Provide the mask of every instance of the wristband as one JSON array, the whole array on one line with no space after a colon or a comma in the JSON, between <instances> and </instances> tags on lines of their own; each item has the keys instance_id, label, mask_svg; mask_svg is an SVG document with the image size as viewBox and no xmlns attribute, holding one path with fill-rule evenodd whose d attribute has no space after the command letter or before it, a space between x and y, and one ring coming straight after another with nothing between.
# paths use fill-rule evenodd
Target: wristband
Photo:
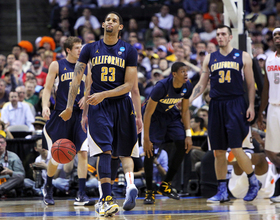
<instances>
[{"instance_id":1,"label":"wristband","mask_svg":"<svg viewBox=\"0 0 280 220\"><path fill-rule=\"evenodd\" d=\"M186 136L188 137L192 137L191 130L192 129L187 129L186 132Z\"/></svg>"}]
</instances>

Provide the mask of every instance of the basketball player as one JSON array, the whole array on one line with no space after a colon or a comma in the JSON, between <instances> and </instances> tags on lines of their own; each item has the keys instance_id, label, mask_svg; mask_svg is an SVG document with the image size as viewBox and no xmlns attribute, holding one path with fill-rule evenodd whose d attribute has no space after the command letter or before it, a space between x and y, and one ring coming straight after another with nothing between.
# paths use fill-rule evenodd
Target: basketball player
<instances>
[{"instance_id":1,"label":"basketball player","mask_svg":"<svg viewBox=\"0 0 280 220\"><path fill-rule=\"evenodd\" d=\"M267 114L266 135L265 142L265 151L267 156L274 165L278 168L280 168L280 150L279 145L280 141L280 137L279 133L280 129L280 95L280 79L279 72L280 50L280 27L273 29L273 39L276 50L275 54L272 55L267 58L265 66L264 86L263 88L260 107L258 114L258 125L260 129L265 129L263 122L263 118L262 114L265 109L269 103ZM280 202L280 196L271 199L272 202Z\"/></svg>"},{"instance_id":2,"label":"basketball player","mask_svg":"<svg viewBox=\"0 0 280 220\"><path fill-rule=\"evenodd\" d=\"M69 88L72 82L74 68L80 54L82 45L80 39L76 37L68 37L64 44L65 51L67 55L66 58L58 61L53 61L50 65L42 98L43 117L48 120L43 130L43 146L51 150L52 145L57 139L65 138L70 140L75 144L78 155L78 165L79 187L78 197L75 200L74 205L93 205L90 201L85 192L85 185L87 173L87 158L88 146L86 134L82 129L80 124L82 116L82 111L79 106L81 104L84 93L85 81L88 69L85 69L85 75L83 75L83 81L79 89L77 98L75 100L73 113L73 117L67 122L63 121L59 116L62 110L66 107ZM48 162L47 175L47 182L43 192L43 200L46 205L54 205L52 179L57 169L58 163L52 159ZM56 102L54 111L50 115L50 110L48 105L53 85L57 76L58 76L59 82L56 94Z\"/></svg>"},{"instance_id":3,"label":"basketball player","mask_svg":"<svg viewBox=\"0 0 280 220\"><path fill-rule=\"evenodd\" d=\"M205 90L207 83L210 77L210 95L211 99L209 107L209 112L208 131L210 143L210 148L214 150L216 175L218 182L218 191L216 195L208 199L207 202L224 202L229 201L229 197L227 191L226 175L227 171L226 150L230 147L241 169L248 175L249 187L247 194L243 199L246 201L252 201L257 195L258 191L261 187L261 183L257 179L253 170L251 161L242 149L242 143L249 132L249 122L253 120L255 115L254 108L255 91L252 67L252 60L250 56L247 52L241 51L232 47L230 42L233 38L231 28L222 24L217 29L216 38L220 48L219 50L207 55L204 59L201 77L197 85L196 85L190 98L190 102L199 96ZM244 99L243 78L245 76L248 89L249 103L248 107Z\"/></svg>"},{"instance_id":4,"label":"basketball player","mask_svg":"<svg viewBox=\"0 0 280 220\"><path fill-rule=\"evenodd\" d=\"M115 12L111 12L106 16L102 26L104 29L104 39L88 44L84 46L77 64L74 71L74 78L69 93L67 107L61 116L65 121L71 117L74 100L77 94L84 70L88 61L92 62L92 83L91 90L86 102L89 106L88 111L88 138L91 155L99 155L98 171L103 195L103 205L105 216L110 216L119 211L119 207L114 202L111 196L111 154L116 157L119 156L123 165L124 172L132 173L134 165L131 156L139 157L137 138L135 115L131 99L128 95L134 84L137 74L137 50L129 44L119 39L119 33L123 28L123 22L121 16ZM126 209L127 204L129 209L135 206L135 201L138 191L134 184L130 184L127 189L127 193L123 208ZM129 178L128 183L133 183L134 175L129 175L125 178Z\"/></svg>"},{"instance_id":5,"label":"basketball player","mask_svg":"<svg viewBox=\"0 0 280 220\"><path fill-rule=\"evenodd\" d=\"M190 125L189 100L192 90L192 84L188 81L187 66L181 62L176 62L171 66L172 77L161 80L157 83L151 92L150 96L144 109L144 139L143 146L145 154L144 164L146 183L147 189L144 204L155 204L155 195L152 187L153 173L154 149L160 147L161 144L165 142L165 138L166 136L174 142L176 147L175 155L172 160L165 178L159 188L159 193L168 197L179 200L180 198L176 192L171 186L171 182L183 159L186 151L187 154L191 150L192 144ZM174 107L182 99L182 117L181 116L179 110Z\"/></svg>"}]
</instances>

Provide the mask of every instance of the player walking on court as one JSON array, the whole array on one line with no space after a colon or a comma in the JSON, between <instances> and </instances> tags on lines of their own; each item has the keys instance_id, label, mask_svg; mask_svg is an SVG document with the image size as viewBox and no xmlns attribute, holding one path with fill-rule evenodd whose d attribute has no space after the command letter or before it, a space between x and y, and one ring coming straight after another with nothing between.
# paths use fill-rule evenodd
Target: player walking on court
<instances>
[{"instance_id":1,"label":"player walking on court","mask_svg":"<svg viewBox=\"0 0 280 220\"><path fill-rule=\"evenodd\" d=\"M137 135L135 117L132 101L128 94L131 90L137 76L137 52L134 47L118 38L119 33L123 28L123 22L121 16L115 12L111 12L106 16L102 26L104 29L104 39L85 45L81 53L74 71L74 76L69 93L67 107L61 116L64 120L68 120L71 116L72 112L72 108L84 70L88 61L92 62L92 81L91 90L86 102L89 106L88 111L88 138L91 155L99 155L98 171L103 195L103 204L97 212L103 207L106 216L110 216L119 211L119 207L114 202L111 196L111 155L120 157L123 167L125 173L133 173L133 169L134 165L131 156L139 156L137 139ZM134 207L138 191L134 184L130 184L127 189L126 199L123 205L124 210L128 210ZM126 175L127 183L133 183L134 179L133 175Z\"/></svg>"},{"instance_id":2,"label":"player walking on court","mask_svg":"<svg viewBox=\"0 0 280 220\"><path fill-rule=\"evenodd\" d=\"M166 136L174 142L176 147L175 155L172 160L165 178L159 188L159 193L174 199L181 199L176 192L171 186L171 182L185 156L185 152L188 153L192 147L192 143L190 125L189 98L193 89L192 84L188 81L187 66L181 62L177 62L172 65L171 70L173 76L159 81L155 86L152 91L145 107L144 118L144 139L143 146L145 154L144 165L147 189L144 204L155 204L155 197L152 185L153 175L154 148L158 148L161 144L165 142L165 138ZM174 107L182 99L182 117L181 116L179 110ZM182 118L183 123L181 121Z\"/></svg>"},{"instance_id":3,"label":"player walking on court","mask_svg":"<svg viewBox=\"0 0 280 220\"><path fill-rule=\"evenodd\" d=\"M218 191L216 195L208 199L207 202L225 202L230 200L227 192L226 177L227 169L226 150L230 147L241 169L247 174L249 183L249 188L244 200L251 201L257 196L258 191L261 187L261 183L257 179L253 170L251 161L242 149L242 143L248 134L249 130L249 122L253 120L255 115L254 108L255 90L252 66L252 60L249 53L233 48L229 42L233 39L231 28L222 24L217 29L216 38L220 49L206 56L203 65L201 77L197 85L196 85L190 98L190 102L196 98L205 90L207 83L210 77L210 97L208 131L211 149L214 150L216 175L218 182ZM243 80L244 75L245 76L248 89L249 103L248 107L244 99Z\"/></svg>"},{"instance_id":4,"label":"player walking on court","mask_svg":"<svg viewBox=\"0 0 280 220\"><path fill-rule=\"evenodd\" d=\"M280 79L279 72L280 50L280 27L273 29L273 39L276 50L275 54L272 55L267 58L265 66L265 76L264 85L262 93L261 102L259 111L258 116L258 125L260 129L265 129L263 122L263 118L262 114L269 102L267 114L266 134L265 143L265 151L267 156L274 165L279 168L280 166L280 159L279 154L280 150L279 145L280 141L280 137L279 133L280 129L280 96ZM280 196L271 199L272 202L280 202Z\"/></svg>"},{"instance_id":5,"label":"player walking on court","mask_svg":"<svg viewBox=\"0 0 280 220\"><path fill-rule=\"evenodd\" d=\"M66 59L64 59L57 61L53 61L50 65L42 98L43 117L48 120L43 131L43 145L51 151L52 144L57 140L63 138L69 139L75 144L78 155L78 166L79 188L78 196L75 200L74 205L93 205L90 201L85 192L85 185L87 173L87 159L88 145L86 135L86 133L82 130L80 122L82 118L82 111L80 107L82 104L82 98L84 95L85 81L88 69L85 69L85 75L83 75L83 81L79 89L78 95L74 102L73 115L70 121L65 122L58 116L66 107L69 88L71 84L75 65L79 57L81 50L81 40L76 37L68 37L64 44L65 51L67 55ZM54 205L52 180L57 170L58 163L52 159L48 162L47 175L47 182L43 192L43 200L46 205ZM57 76L60 79L56 93L56 103L54 111L50 115L50 110L48 105L53 85Z\"/></svg>"}]
</instances>

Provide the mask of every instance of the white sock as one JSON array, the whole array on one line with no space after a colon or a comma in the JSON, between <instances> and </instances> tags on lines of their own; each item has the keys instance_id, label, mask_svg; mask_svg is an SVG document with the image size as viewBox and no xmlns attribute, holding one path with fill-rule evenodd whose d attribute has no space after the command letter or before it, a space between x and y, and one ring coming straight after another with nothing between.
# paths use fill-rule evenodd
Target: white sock
<instances>
[{"instance_id":1,"label":"white sock","mask_svg":"<svg viewBox=\"0 0 280 220\"><path fill-rule=\"evenodd\" d=\"M99 193L100 195L99 200L100 202L103 195L102 188L101 187L101 183L102 182L98 181L98 186Z\"/></svg>"},{"instance_id":2,"label":"white sock","mask_svg":"<svg viewBox=\"0 0 280 220\"><path fill-rule=\"evenodd\" d=\"M127 187L128 187L132 184L134 184L134 173L132 172L128 172L125 174L125 178L127 183Z\"/></svg>"}]
</instances>

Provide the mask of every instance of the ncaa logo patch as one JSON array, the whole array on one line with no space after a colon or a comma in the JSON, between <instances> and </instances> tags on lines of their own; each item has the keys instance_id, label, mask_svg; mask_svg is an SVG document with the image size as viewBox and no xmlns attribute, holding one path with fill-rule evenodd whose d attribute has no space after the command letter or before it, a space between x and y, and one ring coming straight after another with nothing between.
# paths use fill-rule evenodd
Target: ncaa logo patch
<instances>
[{"instance_id":1,"label":"ncaa logo patch","mask_svg":"<svg viewBox=\"0 0 280 220\"><path fill-rule=\"evenodd\" d=\"M120 47L120 51L123 52L125 51L125 47Z\"/></svg>"},{"instance_id":2,"label":"ncaa logo patch","mask_svg":"<svg viewBox=\"0 0 280 220\"><path fill-rule=\"evenodd\" d=\"M239 53L235 53L234 56L239 57L241 55Z\"/></svg>"},{"instance_id":3,"label":"ncaa logo patch","mask_svg":"<svg viewBox=\"0 0 280 220\"><path fill-rule=\"evenodd\" d=\"M183 93L186 93L187 91L187 89L185 87L183 90Z\"/></svg>"}]
</instances>

